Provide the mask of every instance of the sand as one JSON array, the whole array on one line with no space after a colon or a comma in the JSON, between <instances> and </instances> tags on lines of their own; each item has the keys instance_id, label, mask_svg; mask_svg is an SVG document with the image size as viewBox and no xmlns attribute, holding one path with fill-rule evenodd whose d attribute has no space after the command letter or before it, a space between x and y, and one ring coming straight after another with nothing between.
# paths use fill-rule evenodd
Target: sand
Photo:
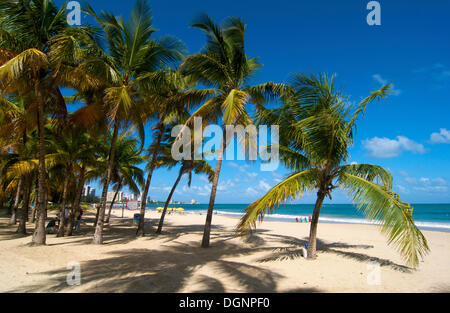
<instances>
[{"instance_id":1,"label":"sand","mask_svg":"<svg viewBox=\"0 0 450 313\"><path fill-rule=\"evenodd\" d=\"M309 232L309 224L264 221L251 238L244 240L233 232L238 219L214 215L211 237L211 247L207 249L200 248L205 215L191 214L181 214L168 215L163 233L159 236L153 235L160 215L155 212L148 213L147 236L135 239L132 218L133 212L125 211L126 218L120 218L122 210L116 210L109 226L105 230L105 244L101 246L91 245L93 212L86 214L80 235L62 238L47 235L47 246L29 247L31 236L23 237L14 234L15 227L7 227L7 218L0 218L0 292L450 292L450 233L423 231L432 250L416 270L406 267L398 253L388 245L376 226L366 225L320 224L318 229L319 245L318 259L311 261L302 257L300 247L306 242ZM75 268L67 266L71 263L80 265L81 285L67 285L67 277L76 277L69 272ZM31 233L33 225L28 224Z\"/></svg>"}]
</instances>

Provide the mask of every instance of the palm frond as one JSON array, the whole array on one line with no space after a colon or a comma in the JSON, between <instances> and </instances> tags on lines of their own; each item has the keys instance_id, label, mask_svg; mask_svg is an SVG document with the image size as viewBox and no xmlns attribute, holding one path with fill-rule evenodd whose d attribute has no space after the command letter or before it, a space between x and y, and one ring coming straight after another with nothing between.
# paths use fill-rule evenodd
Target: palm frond
<instances>
[{"instance_id":1,"label":"palm frond","mask_svg":"<svg viewBox=\"0 0 450 313\"><path fill-rule=\"evenodd\" d=\"M344 172L339 176L339 181L343 189L347 190L352 197L354 203L364 214L369 220L374 221L381 227L381 231L387 236L389 244L394 246L400 253L408 265L416 268L419 262L419 258L425 256L429 250L428 243L424 236L414 223L412 215L412 209L410 205L400 200L397 194L385 189L384 187L368 181L363 178Z\"/></svg>"},{"instance_id":2,"label":"palm frond","mask_svg":"<svg viewBox=\"0 0 450 313\"><path fill-rule=\"evenodd\" d=\"M256 201L246 208L246 214L242 217L237 229L239 232L244 233L248 232L251 228L256 226L256 221L258 220L262 221L267 211L270 214L276 206L277 207L283 202L288 200L295 199L301 195L306 191L311 191L317 188L320 172L316 169L310 169L293 174L278 184L269 191L263 197Z\"/></svg>"}]
</instances>

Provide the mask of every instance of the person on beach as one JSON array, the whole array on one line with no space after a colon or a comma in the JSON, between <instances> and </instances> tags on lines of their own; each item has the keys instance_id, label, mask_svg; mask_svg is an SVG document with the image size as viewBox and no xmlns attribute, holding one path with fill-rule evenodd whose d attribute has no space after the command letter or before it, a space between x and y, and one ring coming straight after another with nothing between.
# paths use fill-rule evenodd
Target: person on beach
<instances>
[{"instance_id":1,"label":"person on beach","mask_svg":"<svg viewBox=\"0 0 450 313\"><path fill-rule=\"evenodd\" d=\"M76 226L76 231L78 234L81 230L80 229L81 224L81 220L83 213L83 211L80 207L80 210L76 218L77 219Z\"/></svg>"},{"instance_id":2,"label":"person on beach","mask_svg":"<svg viewBox=\"0 0 450 313\"><path fill-rule=\"evenodd\" d=\"M51 219L47 225L46 228L46 233L49 234L56 234L57 230L57 220L53 219Z\"/></svg>"}]
</instances>

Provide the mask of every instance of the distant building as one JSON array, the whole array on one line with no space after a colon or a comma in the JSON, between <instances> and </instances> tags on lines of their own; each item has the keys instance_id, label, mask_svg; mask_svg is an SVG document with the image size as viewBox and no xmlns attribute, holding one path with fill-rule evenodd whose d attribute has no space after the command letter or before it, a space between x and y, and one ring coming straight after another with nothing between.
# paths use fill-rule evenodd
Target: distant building
<instances>
[{"instance_id":1,"label":"distant building","mask_svg":"<svg viewBox=\"0 0 450 313\"><path fill-rule=\"evenodd\" d=\"M107 200L105 201L109 202L112 202L115 194L115 191L111 191L107 193Z\"/></svg>"},{"instance_id":2,"label":"distant building","mask_svg":"<svg viewBox=\"0 0 450 313\"><path fill-rule=\"evenodd\" d=\"M96 193L96 189L94 188L92 188L89 193L89 194L91 197L95 197L96 195L95 191Z\"/></svg>"},{"instance_id":3,"label":"distant building","mask_svg":"<svg viewBox=\"0 0 450 313\"><path fill-rule=\"evenodd\" d=\"M82 195L86 197L90 195L91 189L92 188L88 185L84 185L83 190L83 191ZM94 190L95 192L95 189Z\"/></svg>"}]
</instances>

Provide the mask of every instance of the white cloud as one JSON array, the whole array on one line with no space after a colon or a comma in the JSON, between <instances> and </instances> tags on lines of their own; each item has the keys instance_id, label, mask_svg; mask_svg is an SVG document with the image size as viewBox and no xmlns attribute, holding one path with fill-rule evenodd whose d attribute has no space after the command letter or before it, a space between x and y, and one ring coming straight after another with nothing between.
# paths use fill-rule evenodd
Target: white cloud
<instances>
[{"instance_id":1,"label":"white cloud","mask_svg":"<svg viewBox=\"0 0 450 313\"><path fill-rule=\"evenodd\" d=\"M284 176L275 172L271 172L272 176L276 178L281 178Z\"/></svg>"},{"instance_id":2,"label":"white cloud","mask_svg":"<svg viewBox=\"0 0 450 313\"><path fill-rule=\"evenodd\" d=\"M388 84L389 82L381 77L382 76L378 74L374 74L372 77L374 80L380 84L380 87L382 87ZM402 91L399 89L395 89L395 87L393 83L392 86L392 90L391 88L392 95L396 96L400 95Z\"/></svg>"},{"instance_id":3,"label":"white cloud","mask_svg":"<svg viewBox=\"0 0 450 313\"><path fill-rule=\"evenodd\" d=\"M235 186L235 185L230 179L222 182L219 182L217 189L219 191L227 191L231 188Z\"/></svg>"},{"instance_id":4,"label":"white cloud","mask_svg":"<svg viewBox=\"0 0 450 313\"><path fill-rule=\"evenodd\" d=\"M260 181L258 186L261 191L267 192L271 187L266 181L262 180Z\"/></svg>"},{"instance_id":5,"label":"white cloud","mask_svg":"<svg viewBox=\"0 0 450 313\"><path fill-rule=\"evenodd\" d=\"M252 196L261 196L271 189L271 187L268 182L264 180L260 180L258 184L258 185L246 188L246 194Z\"/></svg>"},{"instance_id":6,"label":"white cloud","mask_svg":"<svg viewBox=\"0 0 450 313\"><path fill-rule=\"evenodd\" d=\"M400 169L399 174L404 177L408 177L409 175L409 173L405 171L401 170Z\"/></svg>"},{"instance_id":7,"label":"white cloud","mask_svg":"<svg viewBox=\"0 0 450 313\"><path fill-rule=\"evenodd\" d=\"M259 175L255 172L250 172L248 173L247 173L249 177L254 178L258 176Z\"/></svg>"},{"instance_id":8,"label":"white cloud","mask_svg":"<svg viewBox=\"0 0 450 313\"><path fill-rule=\"evenodd\" d=\"M254 189L255 188L249 187L248 187L246 191L246 194L251 196L255 196L259 195L259 192Z\"/></svg>"},{"instance_id":9,"label":"white cloud","mask_svg":"<svg viewBox=\"0 0 450 313\"><path fill-rule=\"evenodd\" d=\"M421 76L426 77L427 80L432 80L434 84L434 86L439 88L443 87L445 83L449 80L450 76L450 72L449 68L445 65L441 63L435 63L435 64L417 69L413 70L413 73L423 75Z\"/></svg>"},{"instance_id":10,"label":"white cloud","mask_svg":"<svg viewBox=\"0 0 450 313\"><path fill-rule=\"evenodd\" d=\"M190 193L194 192L196 195L201 196L205 196L209 195L211 191L211 187L209 185L199 186L191 185L190 189L189 187L185 185L182 189L185 193Z\"/></svg>"},{"instance_id":11,"label":"white cloud","mask_svg":"<svg viewBox=\"0 0 450 313\"><path fill-rule=\"evenodd\" d=\"M409 189L402 185L398 185L396 186L400 193L405 194L409 194Z\"/></svg>"},{"instance_id":12,"label":"white cloud","mask_svg":"<svg viewBox=\"0 0 450 313\"><path fill-rule=\"evenodd\" d=\"M370 152L370 156L377 158L390 158L398 156L404 151L408 151L414 153L423 154L427 152L423 145L416 142L406 137L402 136L397 136L396 139L383 138L375 137L371 139L367 139L363 141L363 147Z\"/></svg>"},{"instance_id":13,"label":"white cloud","mask_svg":"<svg viewBox=\"0 0 450 313\"><path fill-rule=\"evenodd\" d=\"M441 128L439 133L432 133L430 137L430 142L433 143L443 143L450 144L450 131L444 128Z\"/></svg>"},{"instance_id":14,"label":"white cloud","mask_svg":"<svg viewBox=\"0 0 450 313\"><path fill-rule=\"evenodd\" d=\"M441 177L433 178L426 177L416 178L408 176L404 180L402 185L397 185L400 192L405 193L409 193L410 191L421 192L433 193L442 192L448 192L448 184L446 180Z\"/></svg>"}]
</instances>

